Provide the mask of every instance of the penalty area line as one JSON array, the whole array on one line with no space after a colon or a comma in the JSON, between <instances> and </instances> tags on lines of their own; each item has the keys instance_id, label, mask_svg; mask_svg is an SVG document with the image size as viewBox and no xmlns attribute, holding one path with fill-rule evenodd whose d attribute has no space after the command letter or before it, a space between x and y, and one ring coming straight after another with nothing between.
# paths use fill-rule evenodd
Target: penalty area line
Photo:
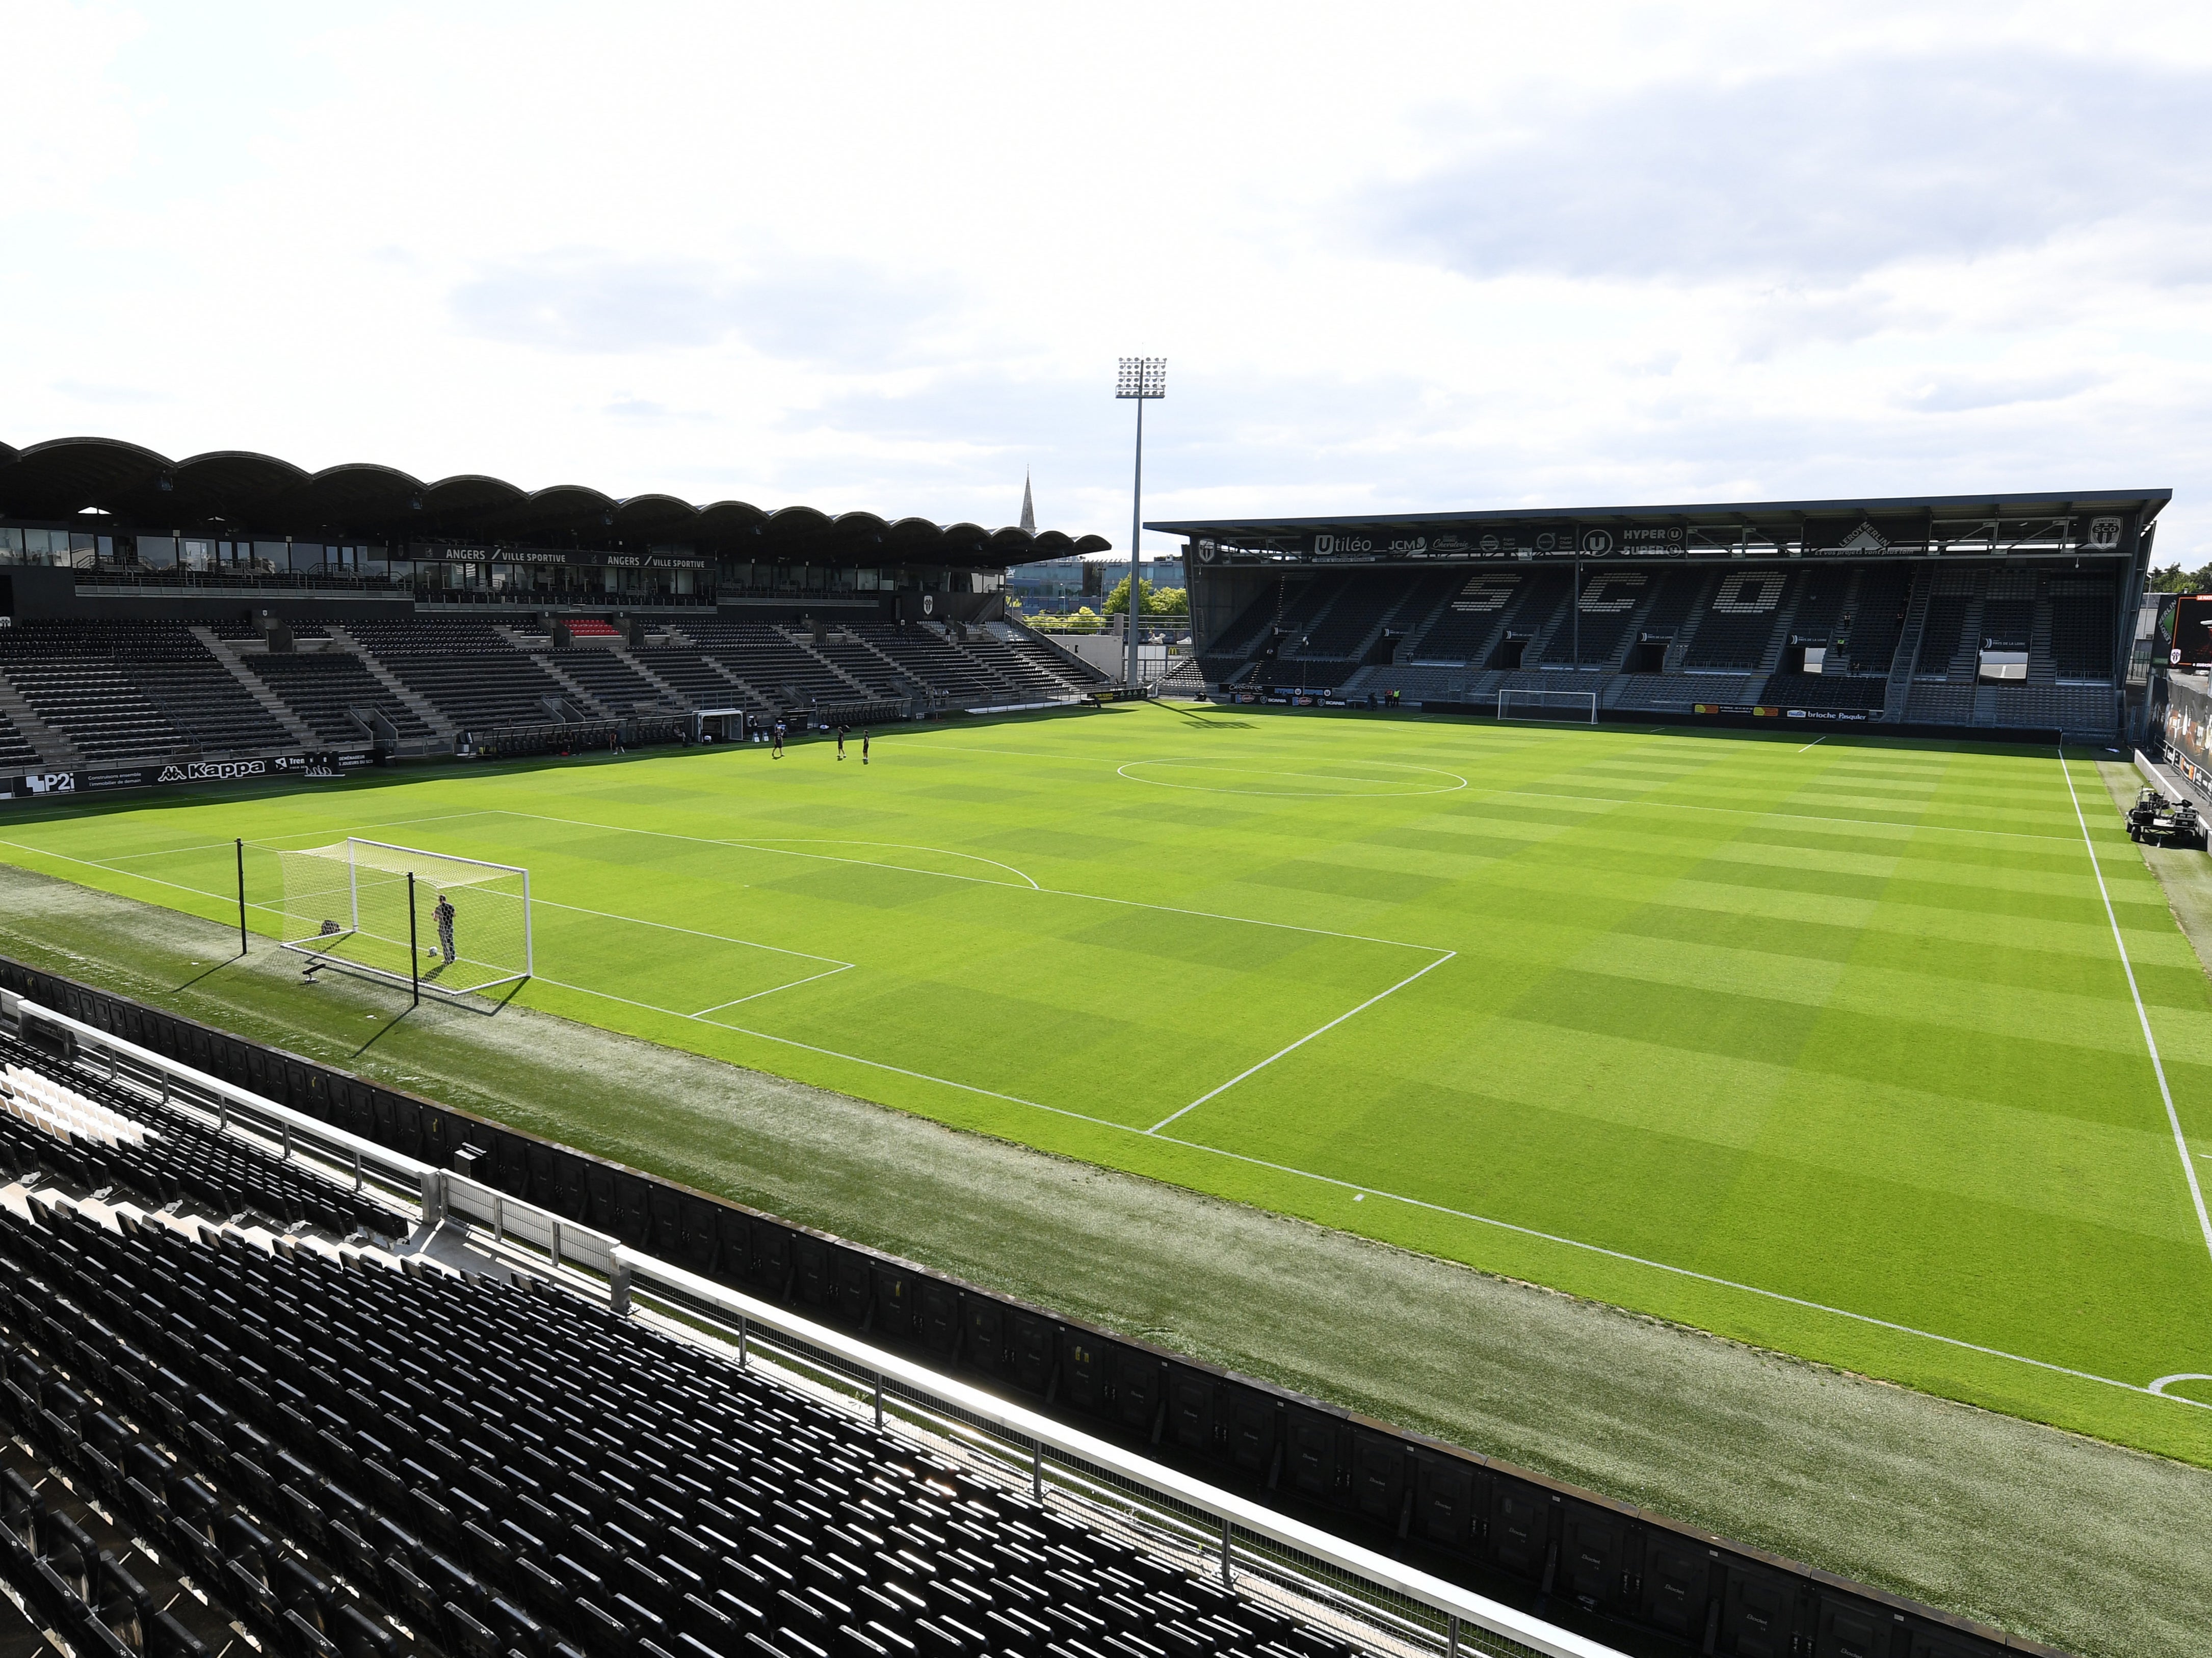
<instances>
[{"instance_id":1,"label":"penalty area line","mask_svg":"<svg viewBox=\"0 0 2212 1658\"><path fill-rule=\"evenodd\" d=\"M836 958L763 944L759 942L611 912L605 912L541 897L532 900L534 905L565 910L597 918L645 926L814 961L832 963L841 970L854 964Z\"/></svg>"},{"instance_id":2,"label":"penalty area line","mask_svg":"<svg viewBox=\"0 0 2212 1658\"><path fill-rule=\"evenodd\" d=\"M686 1017L711 1023L720 1023L708 1017L725 1009L832 976L852 969L852 963L842 963L825 971L787 982L713 1005Z\"/></svg>"},{"instance_id":3,"label":"penalty area line","mask_svg":"<svg viewBox=\"0 0 2212 1658\"><path fill-rule=\"evenodd\" d=\"M1456 952L1448 950L1401 981L1304 1035L1146 1129L1144 1133L1153 1136L1184 1115L1212 1100L1354 1016L1393 994L1437 967L1455 957Z\"/></svg>"},{"instance_id":4,"label":"penalty area line","mask_svg":"<svg viewBox=\"0 0 2212 1658\"><path fill-rule=\"evenodd\" d=\"M2212 1254L2212 1223L2162 1062L2109 893L2062 747L2057 754L2107 917L2152 1066L2208 1254Z\"/></svg>"},{"instance_id":5,"label":"penalty area line","mask_svg":"<svg viewBox=\"0 0 2212 1658\"><path fill-rule=\"evenodd\" d=\"M2203 1401L1862 1313L1419 1198L1151 1130L754 1029L690 1016L605 993L547 980L542 982L674 1017L686 1018L757 1040L1101 1127L1142 1139L1370 1197L1394 1201L1436 1214L1822 1315L2075 1379L2202 1409L2212 1409Z\"/></svg>"},{"instance_id":6,"label":"penalty area line","mask_svg":"<svg viewBox=\"0 0 2212 1658\"><path fill-rule=\"evenodd\" d=\"M2203 1409L2212 1409L2212 1405L2179 1395L1887 1320L1507 1221L1176 1137L1158 1136L1162 1142L1364 1195L1392 1200L1429 1212L1761 1298L2070 1377Z\"/></svg>"}]
</instances>

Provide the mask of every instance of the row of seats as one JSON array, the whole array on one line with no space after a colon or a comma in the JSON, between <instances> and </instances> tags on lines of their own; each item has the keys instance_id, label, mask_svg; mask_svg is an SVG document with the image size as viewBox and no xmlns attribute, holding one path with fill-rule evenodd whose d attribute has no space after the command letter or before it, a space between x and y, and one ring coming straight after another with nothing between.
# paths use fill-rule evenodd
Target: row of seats
<instances>
[{"instance_id":1,"label":"row of seats","mask_svg":"<svg viewBox=\"0 0 2212 1658\"><path fill-rule=\"evenodd\" d=\"M324 742L336 747L355 746L374 736L374 722L357 722L354 715L380 714L392 724L403 744L427 744L435 735L428 725L404 701L368 671L358 658L348 653L325 650L313 653L246 656L242 659L250 671Z\"/></svg>"},{"instance_id":2,"label":"row of seats","mask_svg":"<svg viewBox=\"0 0 2212 1658\"><path fill-rule=\"evenodd\" d=\"M1914 606L1916 583L1928 584L1915 655L1917 677L1963 689L1967 695L1917 695L1904 717L1936 723L2016 723L2012 705L1972 696L1981 647L2027 651L2030 683L2112 683L2116 590L2111 580L2024 568L1937 568L1905 565L1830 566L1808 562L1775 567L1732 563L1717 568L1612 567L1601 576L1585 567L1579 600L1565 569L1496 565L1450 573L1330 572L1272 584L1197 653L1199 671L1215 686L1334 687L1349 698L1396 692L1407 697L1484 705L1525 671L1563 675L1578 658L1604 708L1644 710L1779 703L1818 711L1875 712L1886 706L1888 678ZM1392 663L1339 670L1313 644L1344 648L1330 618L1352 614L1370 629L1386 600L1395 603L1386 626L1404 635ZM2105 732L2115 720L2109 695L2043 701L2069 731ZM1818 648L1822 671L1803 672L1803 653ZM1289 647L1273 661L1257 655L1274 638ZM1371 590L1361 599L1348 590L1363 582Z\"/></svg>"},{"instance_id":3,"label":"row of seats","mask_svg":"<svg viewBox=\"0 0 2212 1658\"><path fill-rule=\"evenodd\" d=\"M917 687L957 705L1067 698L1094 688L1103 677L1060 658L1032 637L978 632L958 642L933 629L880 625L827 635L818 642L769 624L705 622L635 653L592 647L539 656L488 622L428 617L348 623L349 641L458 730L538 725L556 717L547 698L560 699L586 718L619 718L668 701L785 715L877 708L907 700ZM264 701L181 622L62 621L0 628L0 677L87 762L120 764L198 754L277 752L300 744L270 701L289 712L319 744L344 748L375 740L387 722L403 748L428 746L439 733L350 648L264 653L259 626L240 620L215 624L216 637L246 647L238 655ZM0 708L0 768L19 770L63 764L64 755L45 755ZM295 638L321 637L319 624L295 624Z\"/></svg>"},{"instance_id":4,"label":"row of seats","mask_svg":"<svg viewBox=\"0 0 2212 1658\"><path fill-rule=\"evenodd\" d=\"M390 1235L399 1224L394 1214L366 1194L340 1190L302 1166L207 1127L180 1108L137 1099L97 1079L77 1072L70 1078L69 1088L100 1108L154 1125L155 1137L139 1145L64 1141L18 1116L0 1113L0 1171L15 1179L36 1173L51 1174L90 1191L106 1189L130 1193L151 1208L183 1200L222 1217L253 1216L275 1227L308 1223L341 1236L363 1230ZM41 1062L40 1053L14 1038L0 1035L0 1057L12 1067L33 1069Z\"/></svg>"},{"instance_id":5,"label":"row of seats","mask_svg":"<svg viewBox=\"0 0 2212 1658\"><path fill-rule=\"evenodd\" d=\"M192 747L191 739L145 696L112 660L86 658L65 660L18 660L9 663L4 677L43 722L68 738L83 757L94 762L118 762L177 755Z\"/></svg>"},{"instance_id":6,"label":"row of seats","mask_svg":"<svg viewBox=\"0 0 2212 1658\"><path fill-rule=\"evenodd\" d=\"M400 1643L471 1658L646 1653L672 1658L894 1658L1012 1654L1025 1658L1340 1658L1343 1643L1205 1582L934 1454L561 1291L300 1248L267 1254L230 1236L133 1223L119 1236L57 1209L44 1227L0 1214L0 1260L15 1291L0 1303L8 1345L0 1413L191 1566L191 1576L281 1654L391 1652Z\"/></svg>"}]
</instances>

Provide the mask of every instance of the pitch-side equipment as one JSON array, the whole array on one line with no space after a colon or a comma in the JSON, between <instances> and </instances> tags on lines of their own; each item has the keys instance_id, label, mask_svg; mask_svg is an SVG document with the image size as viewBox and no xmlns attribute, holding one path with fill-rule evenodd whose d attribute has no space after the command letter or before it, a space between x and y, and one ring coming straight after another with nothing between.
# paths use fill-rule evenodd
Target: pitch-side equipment
<instances>
[{"instance_id":1,"label":"pitch-side equipment","mask_svg":"<svg viewBox=\"0 0 2212 1658\"><path fill-rule=\"evenodd\" d=\"M341 968L445 997L459 996L528 978L533 972L529 873L525 868L356 838L316 848L278 852L283 888L281 946L309 957L313 968Z\"/></svg>"}]
</instances>

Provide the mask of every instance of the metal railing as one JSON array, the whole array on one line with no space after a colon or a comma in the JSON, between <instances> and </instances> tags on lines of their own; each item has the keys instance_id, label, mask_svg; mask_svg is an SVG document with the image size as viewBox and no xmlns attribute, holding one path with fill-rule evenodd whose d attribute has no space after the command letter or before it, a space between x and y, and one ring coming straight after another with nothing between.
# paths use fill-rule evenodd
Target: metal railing
<instances>
[{"instance_id":1,"label":"metal railing","mask_svg":"<svg viewBox=\"0 0 2212 1658\"><path fill-rule=\"evenodd\" d=\"M774 1362L884 1426L955 1442L1032 1490L1075 1504L1085 1519L1379 1651L1454 1658L1464 1648L1516 1658L1619 1658L1616 1650L1162 1465L1017 1404L643 1252L471 1177L392 1150L32 1001L0 991L0 1012L20 1026L26 1013L74 1035L78 1061L172 1103L185 1103L243 1134L422 1213L424 1236L456 1224L514 1264L526 1253L574 1291L604 1295L611 1310L733 1347L736 1363Z\"/></svg>"}]
</instances>

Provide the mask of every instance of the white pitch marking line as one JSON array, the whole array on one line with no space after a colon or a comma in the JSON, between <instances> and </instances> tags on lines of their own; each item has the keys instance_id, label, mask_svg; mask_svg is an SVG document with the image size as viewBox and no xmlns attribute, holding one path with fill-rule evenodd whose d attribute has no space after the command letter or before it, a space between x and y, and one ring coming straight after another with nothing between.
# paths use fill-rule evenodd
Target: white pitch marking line
<instances>
[{"instance_id":1,"label":"white pitch marking line","mask_svg":"<svg viewBox=\"0 0 2212 1658\"><path fill-rule=\"evenodd\" d=\"M763 1041L1022 1106L1129 1134L1158 1139L1161 1142L1353 1192L1364 1192L1443 1215L1760 1297L2081 1380L2202 1408L2212 1407L2186 1396L2160 1393L2131 1383L1796 1297L1486 1216L1371 1187L1201 1143L1162 1135L1086 1114L827 1048L757 1029L702 1019L670 1009L538 975L538 981L559 988L674 1017L690 1019ZM0 839L0 843L91 867L106 866ZM128 877L206 896L198 890L143 877ZM1102 900L1143 908L1167 908L1142 904L1139 901ZM1243 918L1217 916L1212 918L1235 921ZM1362 939L1365 942L1394 943L1400 941ZM1289 926L1285 924L1257 922L1266 926ZM1404 945L1410 948L1434 949L1431 946ZM1206 912L1178 911L1203 916Z\"/></svg>"},{"instance_id":2,"label":"white pitch marking line","mask_svg":"<svg viewBox=\"0 0 2212 1658\"><path fill-rule=\"evenodd\" d=\"M1821 1303L1487 1216L1389 1192L1176 1137L1160 1136L1164 1143L1214 1154L1250 1165L1313 1181L1349 1192L1364 1193L1443 1215L1763 1298L2092 1382L2208 1409L2212 1406L2182 1395L2155 1393L2145 1387Z\"/></svg>"},{"instance_id":3,"label":"white pitch marking line","mask_svg":"<svg viewBox=\"0 0 2212 1658\"><path fill-rule=\"evenodd\" d=\"M822 973L812 975L718 1004L686 1017L703 1020L712 1014L722 1010L836 975L851 969L852 963L842 963Z\"/></svg>"},{"instance_id":4,"label":"white pitch marking line","mask_svg":"<svg viewBox=\"0 0 2212 1658\"><path fill-rule=\"evenodd\" d=\"M122 875L125 878L210 897L234 900L234 893L215 892L128 871L115 869L108 863L75 857L10 840L0 839L0 844L38 856L101 870L109 873ZM249 908L266 909L272 907L249 902Z\"/></svg>"},{"instance_id":5,"label":"white pitch marking line","mask_svg":"<svg viewBox=\"0 0 2212 1658\"><path fill-rule=\"evenodd\" d=\"M1686 1267L1491 1217L1367 1186L1179 1137L1160 1135L1120 1122L744 1027L702 1021L757 1039L1107 1128L1351 1192L1395 1201L1438 1214L1871 1327L2077 1379L2206 1410L2212 1405L2129 1382ZM582 992L664 1014L672 1011L597 992Z\"/></svg>"},{"instance_id":6,"label":"white pitch marking line","mask_svg":"<svg viewBox=\"0 0 2212 1658\"><path fill-rule=\"evenodd\" d=\"M678 840L701 845L743 847L782 855L897 871L930 878L998 886L1003 890L1026 890L1015 884L969 875L788 850L769 844L647 829L502 809L493 809L508 815L570 826ZM1033 890L1044 896L1053 896L1308 934L1431 952L1442 947L1261 919L1228 914L1068 890L1037 886Z\"/></svg>"},{"instance_id":7,"label":"white pitch marking line","mask_svg":"<svg viewBox=\"0 0 2212 1658\"><path fill-rule=\"evenodd\" d=\"M1593 805L1630 805L1799 822L1850 824L1903 830L1915 834L1927 832L2070 841L2073 837L2021 831L2006 831L1893 820L1790 812L1666 801L1645 796L1614 797L1559 794L1532 790L1507 788L1492 791L1480 797L1485 799L1546 799Z\"/></svg>"},{"instance_id":8,"label":"white pitch marking line","mask_svg":"<svg viewBox=\"0 0 2212 1658\"><path fill-rule=\"evenodd\" d=\"M940 855L965 859L991 865L1018 877L1032 889L1042 890L1034 878L1013 865L981 856L917 843L894 843L814 837L757 837L729 843L759 849L780 849L781 845L827 845L880 847L932 852ZM841 860L864 864L875 867L902 868L906 866L874 865L866 860Z\"/></svg>"},{"instance_id":9,"label":"white pitch marking line","mask_svg":"<svg viewBox=\"0 0 2212 1658\"><path fill-rule=\"evenodd\" d=\"M112 865L151 858L184 855L202 851L232 847L235 842L224 841L196 846L165 848L131 854L118 854L102 862Z\"/></svg>"},{"instance_id":10,"label":"white pitch marking line","mask_svg":"<svg viewBox=\"0 0 2212 1658\"><path fill-rule=\"evenodd\" d=\"M758 942L610 912L605 912L540 897L532 902L547 908L564 909L599 918L670 931L720 942L730 943L813 961L831 963L841 968L854 965L837 958L762 944Z\"/></svg>"},{"instance_id":11,"label":"white pitch marking line","mask_svg":"<svg viewBox=\"0 0 2212 1658\"><path fill-rule=\"evenodd\" d=\"M2212 1254L2212 1224L2159 1052L2110 896L2062 748L2058 758L2107 916L2179 1154L2208 1254Z\"/></svg>"},{"instance_id":12,"label":"white pitch marking line","mask_svg":"<svg viewBox=\"0 0 2212 1658\"><path fill-rule=\"evenodd\" d=\"M1826 734L1804 745L1799 750L1800 753L1807 751L1811 748L1818 745L1826 740Z\"/></svg>"},{"instance_id":13,"label":"white pitch marking line","mask_svg":"<svg viewBox=\"0 0 2212 1658\"><path fill-rule=\"evenodd\" d=\"M1355 790L1335 792L1233 788L1195 784L1164 782L1160 780L1131 775L1125 766L1116 769L1116 774L1128 780L1186 792L1218 793L1242 798L1340 799L1410 799L1455 792L1468 786L1464 779L1443 787L1404 790L1389 793L1376 793ZM1258 775L1300 775L1297 774L1247 773ZM1347 779L1336 780L1355 782L1370 780Z\"/></svg>"},{"instance_id":14,"label":"white pitch marking line","mask_svg":"<svg viewBox=\"0 0 2212 1658\"><path fill-rule=\"evenodd\" d=\"M1456 952L1448 951L1391 987L1304 1035L1160 1121L1144 1132L1153 1135L1178 1119L1384 999L1455 957Z\"/></svg>"}]
</instances>

